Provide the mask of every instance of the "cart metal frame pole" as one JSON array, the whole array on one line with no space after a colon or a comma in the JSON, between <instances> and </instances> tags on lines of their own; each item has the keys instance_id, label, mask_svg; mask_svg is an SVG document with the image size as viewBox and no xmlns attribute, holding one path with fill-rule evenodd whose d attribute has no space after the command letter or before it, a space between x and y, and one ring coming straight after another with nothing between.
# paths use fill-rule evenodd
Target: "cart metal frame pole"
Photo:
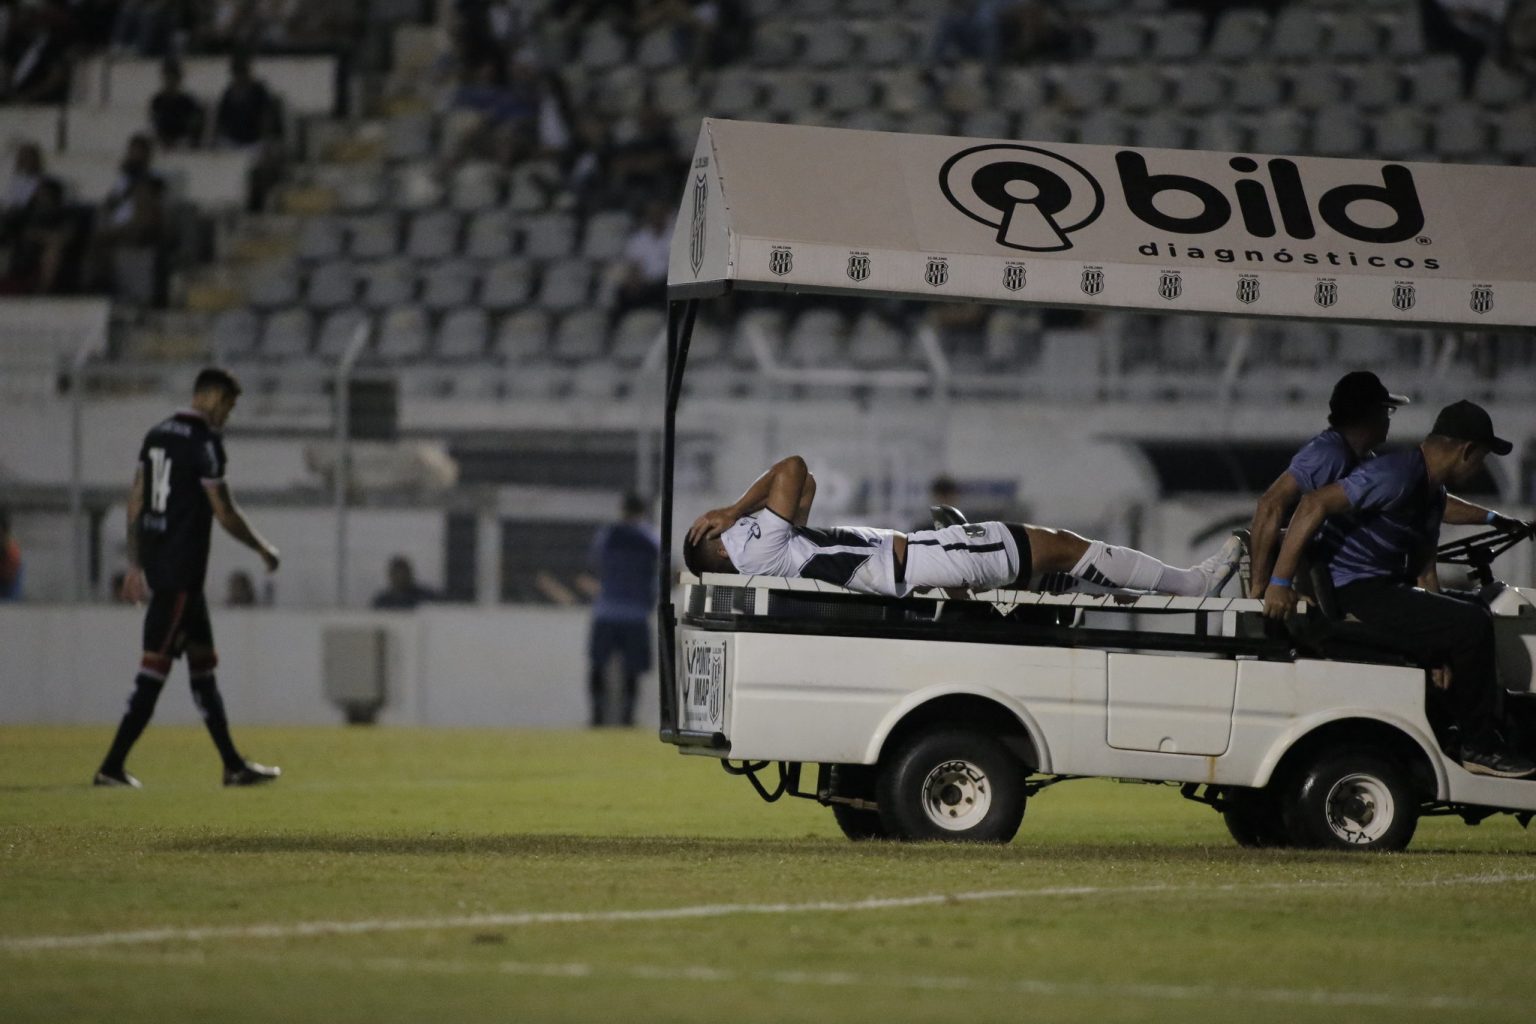
<instances>
[{"instance_id":1,"label":"cart metal frame pole","mask_svg":"<svg viewBox=\"0 0 1536 1024\"><path fill-rule=\"evenodd\" d=\"M689 348L698 310L699 299L669 300L667 326L667 353L661 471L660 543L658 609L658 644L660 729L663 739L677 729L675 642L675 610L673 605L672 550L676 440L676 415Z\"/></svg>"}]
</instances>

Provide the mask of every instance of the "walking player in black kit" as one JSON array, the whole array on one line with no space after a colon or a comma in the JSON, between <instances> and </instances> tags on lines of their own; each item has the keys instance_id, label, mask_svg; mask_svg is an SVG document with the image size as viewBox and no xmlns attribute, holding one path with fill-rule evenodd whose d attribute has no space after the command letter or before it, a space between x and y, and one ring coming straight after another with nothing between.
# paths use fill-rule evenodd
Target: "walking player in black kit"
<instances>
[{"instance_id":1,"label":"walking player in black kit","mask_svg":"<svg viewBox=\"0 0 1536 1024\"><path fill-rule=\"evenodd\" d=\"M138 604L150 595L144 627L142 661L128 706L111 747L94 778L95 785L140 788L140 783L124 769L127 755L149 721L174 659L185 653L193 696L223 762L225 786L246 786L268 782L280 776L280 770L245 760L233 744L214 672L217 662L204 588L213 519L233 537L260 555L269 572L278 569L279 552L252 529L231 497L225 478L226 460L220 433L242 391L236 379L224 370L209 367L198 374L191 406L157 425L145 436L128 504L128 552L130 567L124 586L125 596Z\"/></svg>"}]
</instances>

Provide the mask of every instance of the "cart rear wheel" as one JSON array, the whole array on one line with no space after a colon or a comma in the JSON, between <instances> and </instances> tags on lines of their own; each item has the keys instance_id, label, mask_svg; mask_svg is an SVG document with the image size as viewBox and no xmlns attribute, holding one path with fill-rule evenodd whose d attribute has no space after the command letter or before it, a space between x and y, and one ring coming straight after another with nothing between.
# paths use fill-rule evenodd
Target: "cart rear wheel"
<instances>
[{"instance_id":1,"label":"cart rear wheel","mask_svg":"<svg viewBox=\"0 0 1536 1024\"><path fill-rule=\"evenodd\" d=\"M912 840L935 839L983 842L1006 842L1012 839L1022 822L1026 801L1025 781L1030 770L993 735L951 725L910 737L896 749L878 778L877 791L881 819L891 837Z\"/></svg>"}]
</instances>

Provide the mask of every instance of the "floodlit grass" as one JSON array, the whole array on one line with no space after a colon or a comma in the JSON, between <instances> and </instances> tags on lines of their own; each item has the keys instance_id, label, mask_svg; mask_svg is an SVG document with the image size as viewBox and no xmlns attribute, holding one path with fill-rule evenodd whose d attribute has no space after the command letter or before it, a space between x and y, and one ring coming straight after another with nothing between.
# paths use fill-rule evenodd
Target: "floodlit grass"
<instances>
[{"instance_id":1,"label":"floodlit grass","mask_svg":"<svg viewBox=\"0 0 1536 1024\"><path fill-rule=\"evenodd\" d=\"M0 1019L6 1022L355 1021L1045 1021L1530 1021L1528 967L1536 908L1536 839L1506 817L1470 829L1455 821L1425 821L1410 853L1382 857L1240 850L1214 814L1165 788L1075 781L1033 800L1018 840L1003 848L847 843L822 807L790 798L770 807L707 759L681 757L646 733L298 729L237 731L244 750L288 773L270 788L223 791L212 747L200 730L151 726L130 764L145 791L94 790L87 783L111 730L0 728ZM40 936L85 937L70 947L38 946ZM717 909L671 918L650 912L703 906ZM926 896L951 897L902 905L871 902ZM297 927L350 921L358 930Z\"/></svg>"}]
</instances>

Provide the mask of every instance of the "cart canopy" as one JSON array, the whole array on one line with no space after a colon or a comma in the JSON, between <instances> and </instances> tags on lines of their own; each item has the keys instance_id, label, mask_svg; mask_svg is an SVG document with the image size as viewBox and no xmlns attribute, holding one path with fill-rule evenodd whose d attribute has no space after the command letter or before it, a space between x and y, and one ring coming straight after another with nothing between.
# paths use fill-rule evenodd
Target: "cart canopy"
<instances>
[{"instance_id":1,"label":"cart canopy","mask_svg":"<svg viewBox=\"0 0 1536 1024\"><path fill-rule=\"evenodd\" d=\"M669 256L669 293L675 299L706 297L739 288L1178 312L1466 326L1536 327L1536 168L1409 163L974 139L704 119Z\"/></svg>"}]
</instances>

